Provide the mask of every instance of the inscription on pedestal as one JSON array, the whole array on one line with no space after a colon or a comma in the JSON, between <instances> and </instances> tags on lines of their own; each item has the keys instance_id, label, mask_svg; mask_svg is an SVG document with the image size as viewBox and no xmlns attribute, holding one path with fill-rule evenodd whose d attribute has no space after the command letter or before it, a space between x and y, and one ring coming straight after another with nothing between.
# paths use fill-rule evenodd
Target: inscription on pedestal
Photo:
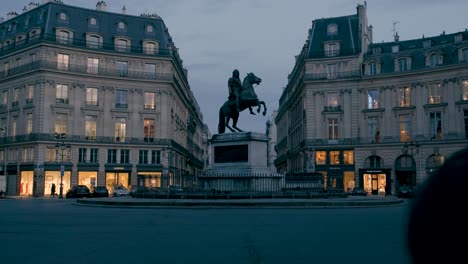
<instances>
[{"instance_id":1,"label":"inscription on pedestal","mask_svg":"<svg viewBox=\"0 0 468 264\"><path fill-rule=\"evenodd\" d=\"M248 145L246 144L244 145L237 145L219 146L215 146L214 149L214 162L217 163L223 163L244 162L248 162Z\"/></svg>"}]
</instances>

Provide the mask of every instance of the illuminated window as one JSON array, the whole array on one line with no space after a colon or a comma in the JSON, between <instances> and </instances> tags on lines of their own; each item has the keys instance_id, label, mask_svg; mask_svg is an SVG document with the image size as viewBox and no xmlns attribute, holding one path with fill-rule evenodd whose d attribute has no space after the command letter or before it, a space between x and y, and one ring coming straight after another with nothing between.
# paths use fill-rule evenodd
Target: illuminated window
<instances>
[{"instance_id":1,"label":"illuminated window","mask_svg":"<svg viewBox=\"0 0 468 264\"><path fill-rule=\"evenodd\" d=\"M85 117L85 135L87 140L94 140L96 139L97 131L97 116L91 116L89 115Z\"/></svg>"},{"instance_id":2,"label":"illuminated window","mask_svg":"<svg viewBox=\"0 0 468 264\"><path fill-rule=\"evenodd\" d=\"M67 129L68 115L63 113L57 113L55 119L55 133L58 135L67 134Z\"/></svg>"},{"instance_id":3,"label":"illuminated window","mask_svg":"<svg viewBox=\"0 0 468 264\"><path fill-rule=\"evenodd\" d=\"M151 92L145 92L144 95L144 109L149 109L154 110L155 108L155 93Z\"/></svg>"},{"instance_id":4,"label":"illuminated window","mask_svg":"<svg viewBox=\"0 0 468 264\"><path fill-rule=\"evenodd\" d=\"M68 99L68 85L64 84L56 84L56 103L59 103L68 104L69 100Z\"/></svg>"},{"instance_id":5,"label":"illuminated window","mask_svg":"<svg viewBox=\"0 0 468 264\"><path fill-rule=\"evenodd\" d=\"M29 104L33 102L34 90L34 86L35 85L31 84L29 85L28 85L26 93L26 103Z\"/></svg>"},{"instance_id":6,"label":"illuminated window","mask_svg":"<svg viewBox=\"0 0 468 264\"><path fill-rule=\"evenodd\" d=\"M327 93L327 106L331 107L335 107L338 106L338 93L334 92L335 93Z\"/></svg>"},{"instance_id":7,"label":"illuminated window","mask_svg":"<svg viewBox=\"0 0 468 264\"><path fill-rule=\"evenodd\" d=\"M411 122L410 115L401 115L399 116L400 130L400 140L401 142L405 142L410 141L411 129Z\"/></svg>"},{"instance_id":8,"label":"illuminated window","mask_svg":"<svg viewBox=\"0 0 468 264\"><path fill-rule=\"evenodd\" d=\"M343 151L343 163L346 164L354 164L354 152L351 150L347 150L349 151Z\"/></svg>"},{"instance_id":9,"label":"illuminated window","mask_svg":"<svg viewBox=\"0 0 468 264\"><path fill-rule=\"evenodd\" d=\"M329 152L330 158L330 164L340 164L339 156L340 152L338 151L331 151Z\"/></svg>"},{"instance_id":10,"label":"illuminated window","mask_svg":"<svg viewBox=\"0 0 468 264\"><path fill-rule=\"evenodd\" d=\"M463 88L463 100L468 100L468 80L463 80L462 84Z\"/></svg>"},{"instance_id":11,"label":"illuminated window","mask_svg":"<svg viewBox=\"0 0 468 264\"><path fill-rule=\"evenodd\" d=\"M126 132L126 118L116 118L114 129L114 133L115 139L117 142L125 142Z\"/></svg>"},{"instance_id":12,"label":"illuminated window","mask_svg":"<svg viewBox=\"0 0 468 264\"><path fill-rule=\"evenodd\" d=\"M326 163L326 151L316 151L316 164L319 165L325 165Z\"/></svg>"},{"instance_id":13,"label":"illuminated window","mask_svg":"<svg viewBox=\"0 0 468 264\"><path fill-rule=\"evenodd\" d=\"M429 93L428 102L430 104L438 104L442 102L442 95L441 97L442 89L442 85L439 83L434 83L429 85L428 92Z\"/></svg>"},{"instance_id":14,"label":"illuminated window","mask_svg":"<svg viewBox=\"0 0 468 264\"><path fill-rule=\"evenodd\" d=\"M144 134L145 140L152 139L154 138L154 123L155 123L154 119L144 119Z\"/></svg>"},{"instance_id":15,"label":"illuminated window","mask_svg":"<svg viewBox=\"0 0 468 264\"><path fill-rule=\"evenodd\" d=\"M57 53L57 68L60 70L68 70L69 66L69 55L65 54L63 54L59 53L58 55Z\"/></svg>"},{"instance_id":16,"label":"illuminated window","mask_svg":"<svg viewBox=\"0 0 468 264\"><path fill-rule=\"evenodd\" d=\"M33 115L32 113L28 113L26 116L26 134L28 134L32 133L33 129Z\"/></svg>"},{"instance_id":17,"label":"illuminated window","mask_svg":"<svg viewBox=\"0 0 468 264\"><path fill-rule=\"evenodd\" d=\"M380 91L378 90L369 90L368 93L368 109L376 109L380 108Z\"/></svg>"},{"instance_id":18,"label":"illuminated window","mask_svg":"<svg viewBox=\"0 0 468 264\"><path fill-rule=\"evenodd\" d=\"M409 107L410 105L410 94L411 90L410 87L403 87L398 89L398 106L401 107Z\"/></svg>"},{"instance_id":19,"label":"illuminated window","mask_svg":"<svg viewBox=\"0 0 468 264\"><path fill-rule=\"evenodd\" d=\"M86 90L86 105L97 106L98 104L98 90L97 88L89 87Z\"/></svg>"}]
</instances>

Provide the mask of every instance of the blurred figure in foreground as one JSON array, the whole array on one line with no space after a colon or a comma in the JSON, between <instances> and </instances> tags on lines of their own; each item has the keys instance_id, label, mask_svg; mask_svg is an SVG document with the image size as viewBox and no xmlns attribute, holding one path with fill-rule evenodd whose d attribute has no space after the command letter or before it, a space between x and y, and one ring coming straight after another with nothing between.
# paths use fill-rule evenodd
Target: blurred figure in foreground
<instances>
[{"instance_id":1,"label":"blurred figure in foreground","mask_svg":"<svg viewBox=\"0 0 468 264\"><path fill-rule=\"evenodd\" d=\"M466 255L468 240L468 147L455 153L447 159L438 172L428 178L417 192L415 197L412 202L408 226L408 247L411 258L413 264L444 263L464 263L466 260Z\"/></svg>"}]
</instances>

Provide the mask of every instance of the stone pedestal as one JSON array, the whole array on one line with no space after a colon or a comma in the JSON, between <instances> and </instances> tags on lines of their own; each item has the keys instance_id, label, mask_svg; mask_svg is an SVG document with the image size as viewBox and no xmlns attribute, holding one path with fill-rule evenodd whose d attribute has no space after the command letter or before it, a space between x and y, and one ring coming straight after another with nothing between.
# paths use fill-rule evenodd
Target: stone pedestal
<instances>
[{"instance_id":1,"label":"stone pedestal","mask_svg":"<svg viewBox=\"0 0 468 264\"><path fill-rule=\"evenodd\" d=\"M272 173L267 163L268 154L267 149L269 139L265 134L250 132L218 134L213 136L211 140L212 154L211 161L212 167L207 170L206 174L200 177L201 185L205 190L229 191L233 192L237 191L242 192L275 192L281 190L284 180L283 175Z\"/></svg>"}]
</instances>

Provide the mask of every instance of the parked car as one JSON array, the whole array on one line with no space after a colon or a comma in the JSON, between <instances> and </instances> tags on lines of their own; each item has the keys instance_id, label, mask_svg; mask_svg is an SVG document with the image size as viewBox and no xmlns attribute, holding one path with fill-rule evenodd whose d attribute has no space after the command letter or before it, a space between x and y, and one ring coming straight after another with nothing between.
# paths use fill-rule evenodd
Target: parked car
<instances>
[{"instance_id":1,"label":"parked car","mask_svg":"<svg viewBox=\"0 0 468 264\"><path fill-rule=\"evenodd\" d=\"M89 188L85 185L76 185L69 189L66 194L66 198L87 198L91 197L91 193Z\"/></svg>"},{"instance_id":2,"label":"parked car","mask_svg":"<svg viewBox=\"0 0 468 264\"><path fill-rule=\"evenodd\" d=\"M367 196L367 192L364 189L360 188L354 188L351 192L347 193L350 195L357 196Z\"/></svg>"},{"instance_id":3,"label":"parked car","mask_svg":"<svg viewBox=\"0 0 468 264\"><path fill-rule=\"evenodd\" d=\"M132 186L129 190L128 195L132 197L134 197L138 195L139 194L141 194L146 192L149 190L144 186Z\"/></svg>"},{"instance_id":4,"label":"parked car","mask_svg":"<svg viewBox=\"0 0 468 264\"><path fill-rule=\"evenodd\" d=\"M104 186L98 186L94 188L92 192L92 197L109 197L109 193L108 189Z\"/></svg>"},{"instance_id":5,"label":"parked car","mask_svg":"<svg viewBox=\"0 0 468 264\"><path fill-rule=\"evenodd\" d=\"M126 196L128 195L128 191L125 187L121 186L117 186L115 187L114 187L112 196L115 197Z\"/></svg>"},{"instance_id":6,"label":"parked car","mask_svg":"<svg viewBox=\"0 0 468 264\"><path fill-rule=\"evenodd\" d=\"M399 187L397 194L398 198L410 198L414 197L415 193L415 189L413 187L405 185Z\"/></svg>"}]
</instances>

